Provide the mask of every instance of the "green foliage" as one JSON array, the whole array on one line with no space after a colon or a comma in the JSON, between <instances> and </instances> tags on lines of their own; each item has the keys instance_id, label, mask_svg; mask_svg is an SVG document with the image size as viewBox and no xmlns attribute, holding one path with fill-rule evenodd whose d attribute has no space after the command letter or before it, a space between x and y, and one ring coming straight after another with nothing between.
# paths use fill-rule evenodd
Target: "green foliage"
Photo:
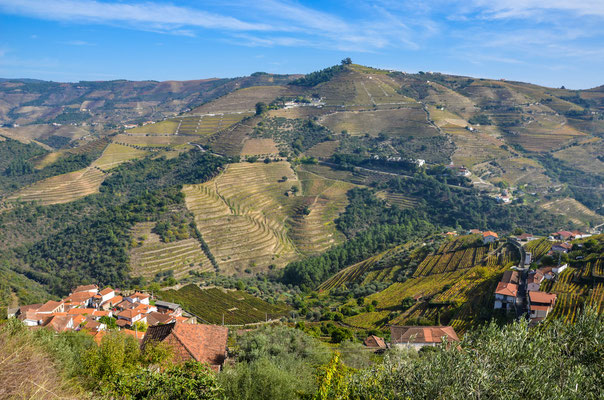
<instances>
[{"instance_id":1,"label":"green foliage","mask_svg":"<svg viewBox=\"0 0 604 400\"><path fill-rule=\"evenodd\" d=\"M299 78L289 83L292 85L301 86L315 86L321 83L326 82L330 80L339 73L344 71L345 69L344 65L334 65L336 66L329 67L322 70L310 73L301 78Z\"/></svg>"},{"instance_id":2,"label":"green foliage","mask_svg":"<svg viewBox=\"0 0 604 400\"><path fill-rule=\"evenodd\" d=\"M348 380L349 385L337 394L343 399L396 399L401 398L424 399L524 399L528 398L557 399L602 399L604 379L604 345L604 316L589 311L582 314L575 324L552 323L540 328L528 329L526 321L515 322L502 328L494 323L465 335L460 344L461 351L457 346L442 346L431 352L422 352L421 357L396 356L387 358L383 364L349 375ZM527 371L519 374L512 371Z\"/></svg>"},{"instance_id":3,"label":"green foliage","mask_svg":"<svg viewBox=\"0 0 604 400\"><path fill-rule=\"evenodd\" d=\"M222 390L219 386L215 375L206 365L193 361L189 361L181 365L176 365L169 367L164 372L158 372L143 368L139 368L133 371L120 373L116 378L110 391L114 395L127 400L140 399L162 400L171 399L200 400L216 400L224 398Z\"/></svg>"},{"instance_id":4,"label":"green foliage","mask_svg":"<svg viewBox=\"0 0 604 400\"><path fill-rule=\"evenodd\" d=\"M304 394L312 395L316 389L313 366L325 363L329 358L329 352L327 348L315 339L307 335L302 331L281 326L267 326L246 333L237 340L238 346L235 353L238 363L233 367L228 367L219 375L219 379L229 399L247 399L251 400L262 399L279 399L288 400Z\"/></svg>"},{"instance_id":5,"label":"green foliage","mask_svg":"<svg viewBox=\"0 0 604 400\"><path fill-rule=\"evenodd\" d=\"M256 115L258 115L259 116L264 114L268 110L268 106L263 102L259 102L255 104Z\"/></svg>"},{"instance_id":6,"label":"green foliage","mask_svg":"<svg viewBox=\"0 0 604 400\"><path fill-rule=\"evenodd\" d=\"M480 114L472 117L468 120L469 123L475 125L490 125L493 123L492 122L488 116L489 115L484 114Z\"/></svg>"}]
</instances>

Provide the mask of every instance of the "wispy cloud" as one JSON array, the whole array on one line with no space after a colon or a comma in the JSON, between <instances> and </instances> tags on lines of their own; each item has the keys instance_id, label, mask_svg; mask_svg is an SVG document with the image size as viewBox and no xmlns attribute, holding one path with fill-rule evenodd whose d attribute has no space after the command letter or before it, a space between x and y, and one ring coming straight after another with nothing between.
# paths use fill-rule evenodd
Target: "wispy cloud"
<instances>
[{"instance_id":1,"label":"wispy cloud","mask_svg":"<svg viewBox=\"0 0 604 400\"><path fill-rule=\"evenodd\" d=\"M64 44L72 46L95 46L95 44L82 40L69 40L71 41L63 42L61 43Z\"/></svg>"}]
</instances>

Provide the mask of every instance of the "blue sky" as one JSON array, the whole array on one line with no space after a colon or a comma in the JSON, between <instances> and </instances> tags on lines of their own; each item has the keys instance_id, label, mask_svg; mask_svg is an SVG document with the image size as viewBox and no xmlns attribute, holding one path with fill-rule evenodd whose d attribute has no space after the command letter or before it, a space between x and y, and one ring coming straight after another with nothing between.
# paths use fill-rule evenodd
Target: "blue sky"
<instances>
[{"instance_id":1,"label":"blue sky","mask_svg":"<svg viewBox=\"0 0 604 400\"><path fill-rule=\"evenodd\" d=\"M179 80L241 76L257 71L281 73L305 73L332 65L349 56L356 63L411 72L434 71L480 77L513 79L555 87L588 88L604 84L604 0L445 0L309 1L271 0L240 1L236 0L191 1L129 0L0 0L0 78L33 78L61 81L127 79Z\"/></svg>"}]
</instances>

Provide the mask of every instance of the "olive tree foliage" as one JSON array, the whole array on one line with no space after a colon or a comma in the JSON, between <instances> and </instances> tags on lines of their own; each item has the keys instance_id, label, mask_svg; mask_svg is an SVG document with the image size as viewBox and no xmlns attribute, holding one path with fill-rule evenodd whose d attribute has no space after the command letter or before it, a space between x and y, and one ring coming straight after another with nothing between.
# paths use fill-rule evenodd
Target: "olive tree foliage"
<instances>
[{"instance_id":1,"label":"olive tree foliage","mask_svg":"<svg viewBox=\"0 0 604 400\"><path fill-rule=\"evenodd\" d=\"M566 324L556 321L538 328L529 328L526 322L516 322L502 328L494 323L467 334L459 345L443 346L432 352L422 352L419 357L397 356L387 356L382 364L349 375L346 387L338 393L337 399L445 399L449 400L488 399L604 399L604 317L589 310L580 316L575 324Z\"/></svg>"},{"instance_id":2,"label":"olive tree foliage","mask_svg":"<svg viewBox=\"0 0 604 400\"><path fill-rule=\"evenodd\" d=\"M238 346L235 351L237 362L234 366L226 368L219 376L219 381L229 399L254 400L259 399L284 400L295 399L315 392L317 385L315 375L315 368L329 361L329 350L317 340L301 331L283 326L274 326L261 328L246 333L238 338Z\"/></svg>"}]
</instances>

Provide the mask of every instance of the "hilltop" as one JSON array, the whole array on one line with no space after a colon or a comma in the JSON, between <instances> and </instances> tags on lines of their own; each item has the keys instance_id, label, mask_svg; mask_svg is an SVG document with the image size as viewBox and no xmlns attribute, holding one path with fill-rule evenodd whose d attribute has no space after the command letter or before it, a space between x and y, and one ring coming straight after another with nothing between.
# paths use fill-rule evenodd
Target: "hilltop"
<instances>
[{"instance_id":1,"label":"hilltop","mask_svg":"<svg viewBox=\"0 0 604 400\"><path fill-rule=\"evenodd\" d=\"M325 287L328 278L367 259L439 231L479 229L508 234L519 229L543 235L562 229L596 229L604 223L604 162L601 158L604 131L602 87L578 91L542 87L525 83L420 72L416 74L376 69L347 62L306 75L254 74L248 77L177 82L135 82L127 81L62 83L6 79L0 82L3 127L0 133L0 244L3 274L10 278L3 303L8 306L27 299L64 295L72 286L91 282L124 287L204 282L210 275L253 279L262 276L309 290ZM473 260L475 267L484 267L485 260Z\"/></svg>"}]
</instances>

